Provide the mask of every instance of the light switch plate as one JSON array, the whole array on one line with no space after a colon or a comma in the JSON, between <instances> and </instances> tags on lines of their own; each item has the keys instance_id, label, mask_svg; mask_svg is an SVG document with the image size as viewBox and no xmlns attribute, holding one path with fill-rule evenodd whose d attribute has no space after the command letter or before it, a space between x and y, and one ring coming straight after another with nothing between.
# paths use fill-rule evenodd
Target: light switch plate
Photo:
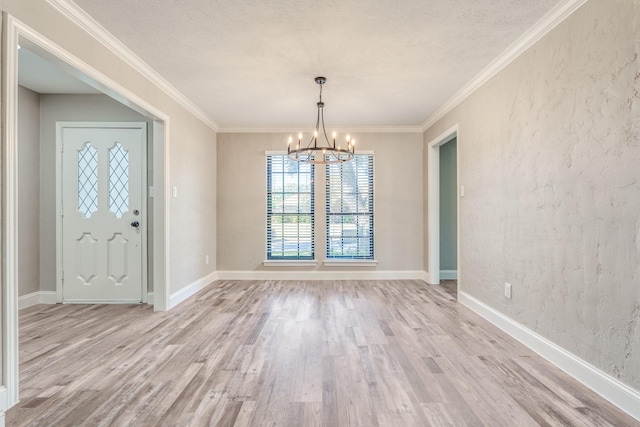
<instances>
[{"instance_id":1,"label":"light switch plate","mask_svg":"<svg viewBox=\"0 0 640 427\"><path fill-rule=\"evenodd\" d=\"M512 295L512 285L506 282L505 281L505 285L504 294L506 298L511 299Z\"/></svg>"}]
</instances>

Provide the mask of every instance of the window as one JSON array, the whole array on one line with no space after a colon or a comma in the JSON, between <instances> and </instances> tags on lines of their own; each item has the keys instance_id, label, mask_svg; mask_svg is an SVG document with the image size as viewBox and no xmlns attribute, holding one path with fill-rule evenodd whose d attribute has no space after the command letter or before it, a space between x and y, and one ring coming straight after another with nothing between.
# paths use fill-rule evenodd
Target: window
<instances>
[{"instance_id":1,"label":"window","mask_svg":"<svg viewBox=\"0 0 640 427\"><path fill-rule=\"evenodd\" d=\"M326 165L326 239L327 259L349 259L372 260L374 255L373 235L374 231L373 204L373 154L360 154L354 156L353 160L348 162Z\"/></svg>"},{"instance_id":2,"label":"window","mask_svg":"<svg viewBox=\"0 0 640 427\"><path fill-rule=\"evenodd\" d=\"M286 155L267 155L267 260L314 260L314 168L312 164L295 162L288 159Z\"/></svg>"}]
</instances>

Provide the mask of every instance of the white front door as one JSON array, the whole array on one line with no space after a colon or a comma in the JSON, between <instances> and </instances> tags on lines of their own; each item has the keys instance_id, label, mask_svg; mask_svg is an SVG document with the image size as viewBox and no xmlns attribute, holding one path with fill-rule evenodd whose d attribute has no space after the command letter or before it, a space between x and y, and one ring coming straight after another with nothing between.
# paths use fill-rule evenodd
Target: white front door
<instances>
[{"instance_id":1,"label":"white front door","mask_svg":"<svg viewBox=\"0 0 640 427\"><path fill-rule=\"evenodd\" d=\"M142 242L143 222L146 217L146 206L143 202L143 191L145 171L143 155L146 151L146 123L87 123L64 123L59 125L59 136L61 140L62 244L62 273L63 303L140 303L142 299Z\"/></svg>"}]
</instances>

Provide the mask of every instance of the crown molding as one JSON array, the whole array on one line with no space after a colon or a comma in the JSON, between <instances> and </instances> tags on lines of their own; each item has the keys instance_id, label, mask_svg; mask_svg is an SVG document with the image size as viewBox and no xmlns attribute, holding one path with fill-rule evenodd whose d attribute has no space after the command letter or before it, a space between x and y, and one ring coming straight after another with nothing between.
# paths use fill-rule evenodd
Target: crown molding
<instances>
[{"instance_id":1,"label":"crown molding","mask_svg":"<svg viewBox=\"0 0 640 427\"><path fill-rule=\"evenodd\" d=\"M345 133L347 132L352 134L363 133L422 133L424 129L420 126L361 126L357 127L338 127L334 130L339 133ZM305 129L310 129L309 126L292 125L287 127L222 127L218 129L218 133L273 133L296 134L301 130L305 133L310 133L309 131L305 132Z\"/></svg>"},{"instance_id":2,"label":"crown molding","mask_svg":"<svg viewBox=\"0 0 640 427\"><path fill-rule=\"evenodd\" d=\"M545 35L571 15L588 0L564 0L557 5L461 89L430 116L420 126L366 126L348 129L352 133L405 133L424 132L494 76L526 51ZM88 33L126 63L140 73L187 110L216 132L225 133L291 133L291 129L298 129L299 125L286 128L278 127L221 127L202 110L122 43L71 0L45 0L54 8Z\"/></svg>"},{"instance_id":3,"label":"crown molding","mask_svg":"<svg viewBox=\"0 0 640 427\"><path fill-rule=\"evenodd\" d=\"M421 127L424 132L458 105L494 76L531 47L545 35L561 23L589 0L564 0L557 5L544 16L469 82L451 98L440 107L428 118L423 123Z\"/></svg>"},{"instance_id":4,"label":"crown molding","mask_svg":"<svg viewBox=\"0 0 640 427\"><path fill-rule=\"evenodd\" d=\"M107 48L122 60L154 84L165 93L213 130L218 131L219 125L213 120L202 110L127 47L109 32L94 19L71 0L46 0L51 6L85 31Z\"/></svg>"}]
</instances>

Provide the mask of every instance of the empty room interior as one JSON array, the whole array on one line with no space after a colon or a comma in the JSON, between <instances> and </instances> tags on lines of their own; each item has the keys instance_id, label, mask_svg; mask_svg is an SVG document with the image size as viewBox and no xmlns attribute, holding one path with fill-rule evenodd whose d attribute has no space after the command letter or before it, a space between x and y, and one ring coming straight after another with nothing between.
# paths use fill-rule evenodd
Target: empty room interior
<instances>
[{"instance_id":1,"label":"empty room interior","mask_svg":"<svg viewBox=\"0 0 640 427\"><path fill-rule=\"evenodd\" d=\"M1 347L0 426L640 426L640 0L542 0L538 1L348 0L342 2L119 0L4 0L2 7L1 296Z\"/></svg>"}]
</instances>

